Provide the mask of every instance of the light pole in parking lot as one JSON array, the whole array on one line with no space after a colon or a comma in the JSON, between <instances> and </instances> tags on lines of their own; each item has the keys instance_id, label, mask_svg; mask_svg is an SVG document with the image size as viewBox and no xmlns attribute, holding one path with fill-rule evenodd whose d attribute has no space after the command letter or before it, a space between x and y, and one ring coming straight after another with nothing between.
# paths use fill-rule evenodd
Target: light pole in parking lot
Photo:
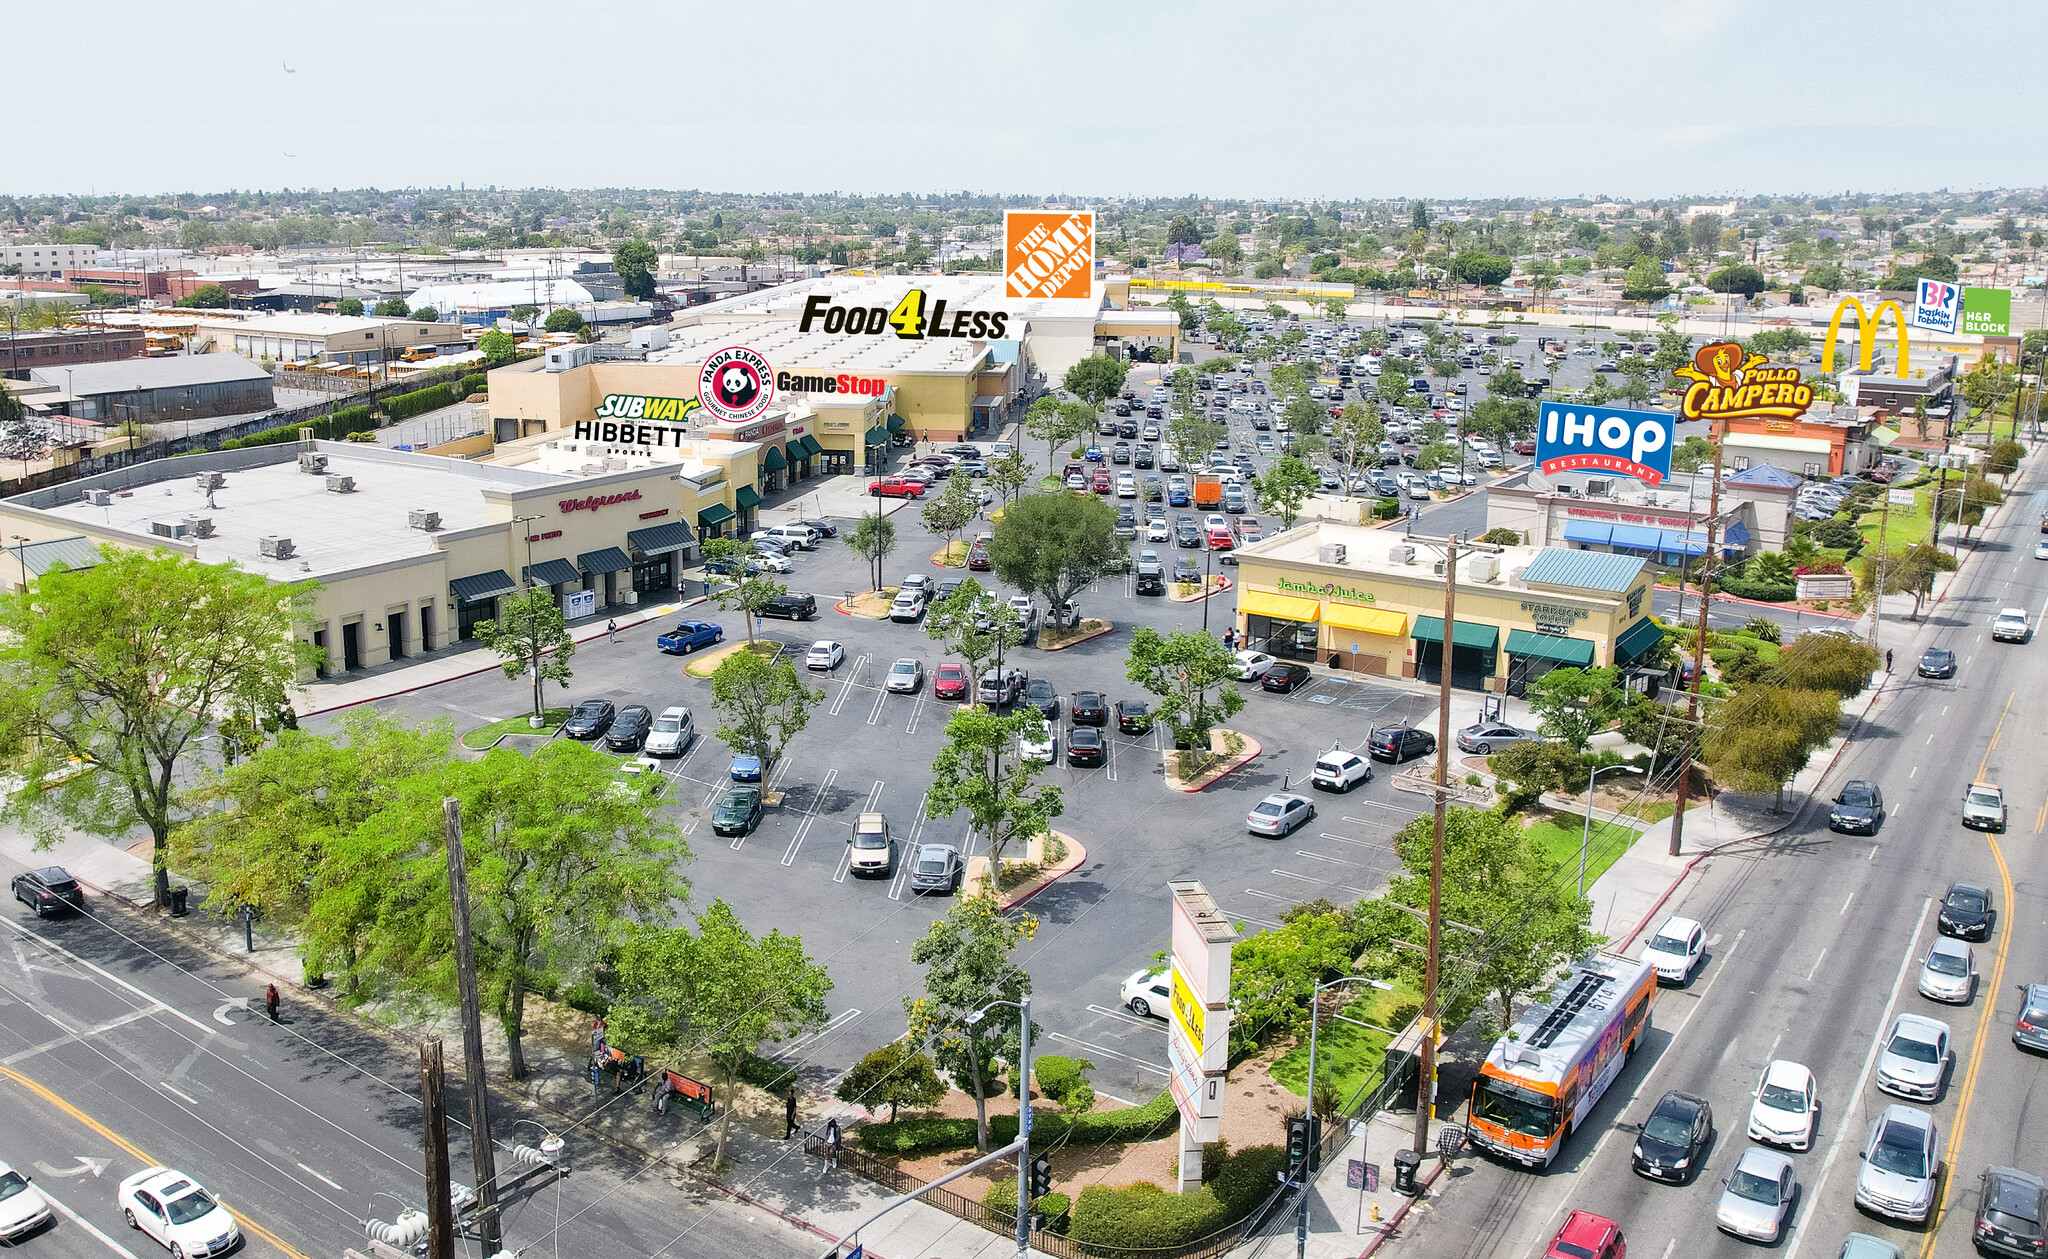
<instances>
[{"instance_id":1,"label":"light pole in parking lot","mask_svg":"<svg viewBox=\"0 0 2048 1259\"><path fill-rule=\"evenodd\" d=\"M969 1024L977 1023L997 1006L1012 1006L1020 1012L1019 1053L1016 1073L1019 1084L1018 1172L1018 1200L1015 1227L1017 1259L1028 1259L1030 1224L1030 1136L1032 1121L1030 1093L1031 1024L1029 994L1024 994L1018 1001L998 1000L965 1017Z\"/></svg>"}]
</instances>

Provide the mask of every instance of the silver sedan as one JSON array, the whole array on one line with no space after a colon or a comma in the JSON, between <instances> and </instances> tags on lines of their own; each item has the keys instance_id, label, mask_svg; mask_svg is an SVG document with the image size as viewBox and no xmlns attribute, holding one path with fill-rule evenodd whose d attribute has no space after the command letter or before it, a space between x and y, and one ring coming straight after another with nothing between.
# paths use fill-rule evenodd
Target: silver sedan
<instances>
[{"instance_id":1,"label":"silver sedan","mask_svg":"<svg viewBox=\"0 0 2048 1259\"><path fill-rule=\"evenodd\" d=\"M1725 1187L1714 1214L1717 1228L1740 1237L1768 1243L1777 1242L1796 1192L1792 1160L1783 1153L1754 1146L1744 1151Z\"/></svg>"},{"instance_id":2,"label":"silver sedan","mask_svg":"<svg viewBox=\"0 0 2048 1259\"><path fill-rule=\"evenodd\" d=\"M1264 798L1251 810L1246 820L1247 829L1255 834L1279 838L1287 835L1316 816L1316 806L1305 797L1290 793L1274 793Z\"/></svg>"},{"instance_id":3,"label":"silver sedan","mask_svg":"<svg viewBox=\"0 0 2048 1259\"><path fill-rule=\"evenodd\" d=\"M886 678L886 689L891 692L902 693L915 693L923 682L923 671L921 662L912 658L901 658L892 664Z\"/></svg>"}]
</instances>

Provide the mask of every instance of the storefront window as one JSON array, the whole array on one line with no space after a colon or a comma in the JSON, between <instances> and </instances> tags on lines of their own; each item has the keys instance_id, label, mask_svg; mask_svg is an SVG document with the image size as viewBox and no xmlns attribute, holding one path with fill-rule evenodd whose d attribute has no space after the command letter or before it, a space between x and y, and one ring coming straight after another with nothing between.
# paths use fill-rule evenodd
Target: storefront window
<instances>
[{"instance_id":1,"label":"storefront window","mask_svg":"<svg viewBox=\"0 0 2048 1259\"><path fill-rule=\"evenodd\" d=\"M1247 649L1264 652L1278 658L1314 663L1318 658L1317 645L1321 628L1314 622L1300 622L1252 614L1247 619Z\"/></svg>"},{"instance_id":2,"label":"storefront window","mask_svg":"<svg viewBox=\"0 0 2048 1259\"><path fill-rule=\"evenodd\" d=\"M641 595L672 590L675 586L674 552L669 552L651 556L635 563L632 569L632 588Z\"/></svg>"},{"instance_id":3,"label":"storefront window","mask_svg":"<svg viewBox=\"0 0 2048 1259\"><path fill-rule=\"evenodd\" d=\"M496 612L496 599L484 599L472 602L463 602L458 605L458 638L465 641L472 640L475 636L475 627L479 622L494 619Z\"/></svg>"}]
</instances>

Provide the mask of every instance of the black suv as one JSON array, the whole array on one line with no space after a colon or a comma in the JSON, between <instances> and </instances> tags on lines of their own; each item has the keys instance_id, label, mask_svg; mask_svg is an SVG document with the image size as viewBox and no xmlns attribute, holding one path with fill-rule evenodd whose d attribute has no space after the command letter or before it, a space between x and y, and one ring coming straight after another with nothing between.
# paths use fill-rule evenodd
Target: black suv
<instances>
[{"instance_id":1,"label":"black suv","mask_svg":"<svg viewBox=\"0 0 2048 1259\"><path fill-rule=\"evenodd\" d=\"M589 699L579 703L561 728L561 732L569 737L585 741L593 741L604 735L616 716L616 710L611 702L600 699Z\"/></svg>"},{"instance_id":2,"label":"black suv","mask_svg":"<svg viewBox=\"0 0 2048 1259\"><path fill-rule=\"evenodd\" d=\"M789 592L772 598L761 610L761 615L786 618L799 621L812 619L818 613L815 597L809 593Z\"/></svg>"},{"instance_id":3,"label":"black suv","mask_svg":"<svg viewBox=\"0 0 2048 1259\"><path fill-rule=\"evenodd\" d=\"M51 866L16 875L12 881L12 890L16 899L30 907L39 918L69 909L82 912L84 908L84 895L79 883L60 867Z\"/></svg>"},{"instance_id":4,"label":"black suv","mask_svg":"<svg viewBox=\"0 0 2048 1259\"><path fill-rule=\"evenodd\" d=\"M1099 692L1084 690L1073 693L1070 708L1070 719L1075 726L1105 726L1108 720L1108 707L1105 697Z\"/></svg>"},{"instance_id":5,"label":"black suv","mask_svg":"<svg viewBox=\"0 0 2048 1259\"><path fill-rule=\"evenodd\" d=\"M2042 1253L2044 1236L2048 1230L2048 1188L2041 1179L2019 1169L1993 1165L1980 1178L1980 1204L1975 1215L1973 1240L1980 1251L2029 1259Z\"/></svg>"},{"instance_id":6,"label":"black suv","mask_svg":"<svg viewBox=\"0 0 2048 1259\"><path fill-rule=\"evenodd\" d=\"M1433 753L1437 749L1435 736L1418 729L1407 727L1376 728L1369 734L1368 751L1371 758L1397 764L1408 759Z\"/></svg>"},{"instance_id":7,"label":"black suv","mask_svg":"<svg viewBox=\"0 0 2048 1259\"><path fill-rule=\"evenodd\" d=\"M628 705L620 711L605 732L603 740L606 748L615 751L638 751L643 747L652 724L653 714L646 705Z\"/></svg>"},{"instance_id":8,"label":"black suv","mask_svg":"<svg viewBox=\"0 0 2048 1259\"><path fill-rule=\"evenodd\" d=\"M1042 678L1027 681L1024 694L1025 702L1049 720L1058 721L1060 712L1060 698L1050 682Z\"/></svg>"}]
</instances>

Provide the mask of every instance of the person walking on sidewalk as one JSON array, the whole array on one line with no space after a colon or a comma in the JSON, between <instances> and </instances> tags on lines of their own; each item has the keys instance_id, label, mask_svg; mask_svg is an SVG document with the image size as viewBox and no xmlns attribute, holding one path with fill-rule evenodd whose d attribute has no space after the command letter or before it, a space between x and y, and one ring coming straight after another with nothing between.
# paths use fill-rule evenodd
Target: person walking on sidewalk
<instances>
[{"instance_id":1,"label":"person walking on sidewalk","mask_svg":"<svg viewBox=\"0 0 2048 1259\"><path fill-rule=\"evenodd\" d=\"M838 1120L834 1118L828 1121L823 1146L823 1163L820 1173L821 1178L829 1171L835 1169L841 1141L841 1133Z\"/></svg>"},{"instance_id":2,"label":"person walking on sidewalk","mask_svg":"<svg viewBox=\"0 0 2048 1259\"><path fill-rule=\"evenodd\" d=\"M615 619L609 619L606 628L609 643L616 643L617 624Z\"/></svg>"},{"instance_id":3,"label":"person walking on sidewalk","mask_svg":"<svg viewBox=\"0 0 2048 1259\"><path fill-rule=\"evenodd\" d=\"M787 1089L785 1100L785 1110L786 1128L784 1140L790 1139L798 1130L798 1103L796 1091L793 1085Z\"/></svg>"},{"instance_id":4,"label":"person walking on sidewalk","mask_svg":"<svg viewBox=\"0 0 2048 1259\"><path fill-rule=\"evenodd\" d=\"M1893 668L1893 653L1892 649L1887 649L1885 653L1885 670L1887 674L1891 673Z\"/></svg>"},{"instance_id":5,"label":"person walking on sidewalk","mask_svg":"<svg viewBox=\"0 0 2048 1259\"><path fill-rule=\"evenodd\" d=\"M264 1000L267 1013L270 1020L274 1023L279 1022L279 1014L280 996L279 991L274 983L267 984Z\"/></svg>"}]
</instances>

